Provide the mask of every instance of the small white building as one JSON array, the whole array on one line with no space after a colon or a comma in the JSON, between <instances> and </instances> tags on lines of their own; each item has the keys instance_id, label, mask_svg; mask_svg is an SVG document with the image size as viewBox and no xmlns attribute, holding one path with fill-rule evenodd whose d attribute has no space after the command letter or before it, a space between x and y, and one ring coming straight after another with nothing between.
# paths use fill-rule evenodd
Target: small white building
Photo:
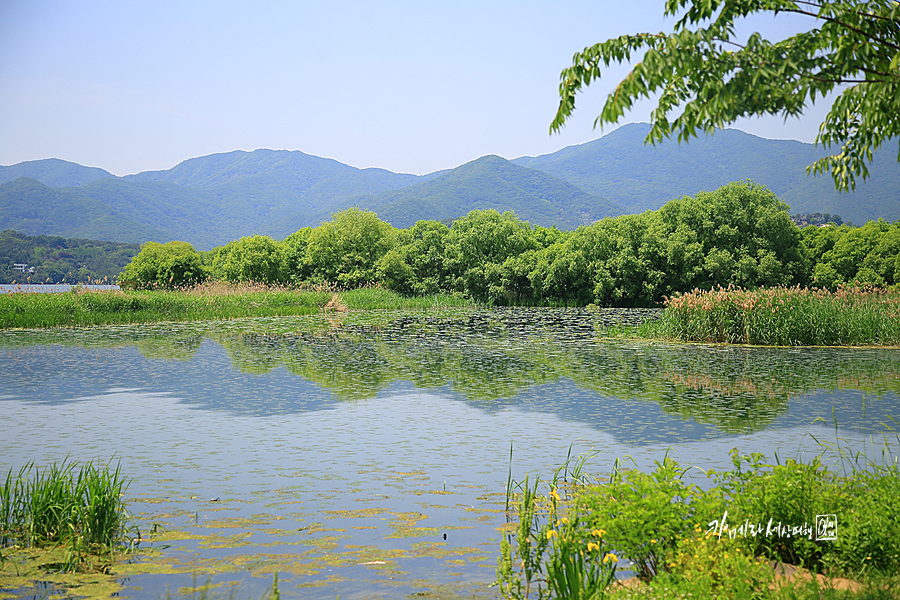
<instances>
[{"instance_id":1,"label":"small white building","mask_svg":"<svg viewBox=\"0 0 900 600\"><path fill-rule=\"evenodd\" d=\"M27 263L13 263L13 270L23 273L28 273L33 274L35 270L35 267L28 267Z\"/></svg>"}]
</instances>

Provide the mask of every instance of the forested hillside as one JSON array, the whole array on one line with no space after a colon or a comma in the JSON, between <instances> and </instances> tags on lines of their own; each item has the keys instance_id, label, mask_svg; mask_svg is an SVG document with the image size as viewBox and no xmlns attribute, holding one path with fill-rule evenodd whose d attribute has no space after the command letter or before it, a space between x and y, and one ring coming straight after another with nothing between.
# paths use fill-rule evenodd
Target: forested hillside
<instances>
[{"instance_id":1,"label":"forested hillside","mask_svg":"<svg viewBox=\"0 0 900 600\"><path fill-rule=\"evenodd\" d=\"M105 182L111 182L113 186L117 180L111 178L97 180L83 187L71 188L51 188L34 179L24 177L0 184L0 229L10 229L33 235L51 234L63 237L97 239L110 239L115 241L136 242L170 236L162 227L158 227L152 222L135 220L115 207L121 206L128 210L136 205L130 201L113 201L108 195L95 192L104 190Z\"/></svg>"},{"instance_id":2,"label":"forested hillside","mask_svg":"<svg viewBox=\"0 0 900 600\"><path fill-rule=\"evenodd\" d=\"M806 175L805 167L829 152L813 145L790 140L769 140L736 130L721 130L712 135L680 143L671 139L655 146L645 145L643 141L649 129L649 124L628 124L592 142L565 148L552 154L514 159L517 164L544 171L579 187L586 192L607 198L632 213L658 208L673 198L716 189L730 182L749 179L766 186L788 204L793 212L817 212L838 214L855 223L881 218L893 221L900 218L900 169L893 143L886 143L870 168L871 176L866 182L859 181L855 192L838 194L830 176L814 177Z\"/></svg>"},{"instance_id":3,"label":"forested hillside","mask_svg":"<svg viewBox=\"0 0 900 600\"><path fill-rule=\"evenodd\" d=\"M140 245L84 239L69 239L53 236L31 236L7 230L0 232L0 283L82 283L101 280L113 280L140 250ZM24 273L13 270L13 264L28 264Z\"/></svg>"},{"instance_id":4,"label":"forested hillside","mask_svg":"<svg viewBox=\"0 0 900 600\"><path fill-rule=\"evenodd\" d=\"M361 169L297 151L262 150L216 154L187 160L170 169L113 178L108 172L55 159L28 162L0 168L0 229L12 229L35 235L53 235L131 242L182 240L205 250L245 235L261 234L280 239L303 227L320 225L333 213L354 206L373 211L396 227L408 227L422 219L451 222L476 209L511 210L534 225L572 229L603 217L656 209L672 199L718 188L730 182L750 178L774 191L796 213L831 213L858 224L877 218L900 220L900 165L888 149L876 154L869 181L858 183L856 192L837 194L830 179L807 177L805 167L825 152L809 144L791 141L767 140L731 129L681 145L670 141L654 147L642 143L648 125L627 125L595 141L543 156L509 160L489 155L452 169L423 176L393 173L382 169Z\"/></svg>"},{"instance_id":5,"label":"forested hillside","mask_svg":"<svg viewBox=\"0 0 900 600\"><path fill-rule=\"evenodd\" d=\"M570 183L537 170L525 168L497 156L485 156L424 182L401 189L372 196L353 198L343 203L345 207L356 206L377 212L380 218L397 227L409 227L421 219L450 221L475 209L493 209L501 212L514 210L521 218L538 225L572 229L607 216L623 214L623 209L600 197L590 195Z\"/></svg>"},{"instance_id":6,"label":"forested hillside","mask_svg":"<svg viewBox=\"0 0 900 600\"><path fill-rule=\"evenodd\" d=\"M22 177L32 178L51 188L64 187L77 187L105 177L114 177L111 173L99 168L87 167L74 163L58 159L44 159L33 161L28 161L9 166L0 166L0 184Z\"/></svg>"}]
</instances>

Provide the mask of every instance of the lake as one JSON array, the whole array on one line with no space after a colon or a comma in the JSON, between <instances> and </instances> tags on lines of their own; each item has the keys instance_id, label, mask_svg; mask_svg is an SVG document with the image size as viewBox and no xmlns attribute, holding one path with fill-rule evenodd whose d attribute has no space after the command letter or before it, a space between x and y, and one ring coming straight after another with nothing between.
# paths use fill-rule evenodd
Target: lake
<instances>
[{"instance_id":1,"label":"lake","mask_svg":"<svg viewBox=\"0 0 900 600\"><path fill-rule=\"evenodd\" d=\"M106 284L4 284L0 284L0 294L21 293L57 293L68 292L74 287L85 290L116 290L120 289L118 285Z\"/></svg>"},{"instance_id":2,"label":"lake","mask_svg":"<svg viewBox=\"0 0 900 600\"><path fill-rule=\"evenodd\" d=\"M575 309L456 309L439 311L390 311L71 330L0 331L0 462L4 469L65 459L117 461L132 479L128 503L143 534L145 554L129 564L117 565L113 577L120 596L153 599L181 594L208 583L223 597L261 598L277 570L282 598L497 597L491 584L497 560L512 442L512 477L549 477L571 454L592 453L585 470L600 477L619 457L646 469L666 454L703 469L730 467L729 449L808 460L836 442L849 451L880 452L887 417L900 415L900 351L893 349L760 348L665 344L602 339L597 329L616 312ZM13 592L43 596L41 587ZM708 485L696 469L696 484Z\"/></svg>"}]
</instances>

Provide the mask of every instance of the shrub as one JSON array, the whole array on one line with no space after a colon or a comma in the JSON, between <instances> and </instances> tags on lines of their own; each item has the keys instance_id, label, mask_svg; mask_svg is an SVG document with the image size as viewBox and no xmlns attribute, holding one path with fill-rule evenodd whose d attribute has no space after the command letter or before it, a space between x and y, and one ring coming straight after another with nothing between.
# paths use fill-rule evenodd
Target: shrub
<instances>
[{"instance_id":1,"label":"shrub","mask_svg":"<svg viewBox=\"0 0 900 600\"><path fill-rule=\"evenodd\" d=\"M649 581L668 567L666 559L680 541L700 522L708 522L708 517L717 511L718 504L714 495L705 494L693 484L685 484L683 478L688 469L683 468L667 455L661 462L657 461L655 471L647 474L637 470L615 470L608 484L588 487L576 497L575 509L587 527L605 531L608 544L633 563L636 574L644 581Z\"/></svg>"},{"instance_id":2,"label":"shrub","mask_svg":"<svg viewBox=\"0 0 900 600\"><path fill-rule=\"evenodd\" d=\"M124 287L132 286L145 288L166 287L170 288L194 285L206 280L208 274L202 263L201 257L188 242L172 241L165 244L154 242L148 242L143 245L140 252L134 257L119 276L119 282Z\"/></svg>"}]
</instances>

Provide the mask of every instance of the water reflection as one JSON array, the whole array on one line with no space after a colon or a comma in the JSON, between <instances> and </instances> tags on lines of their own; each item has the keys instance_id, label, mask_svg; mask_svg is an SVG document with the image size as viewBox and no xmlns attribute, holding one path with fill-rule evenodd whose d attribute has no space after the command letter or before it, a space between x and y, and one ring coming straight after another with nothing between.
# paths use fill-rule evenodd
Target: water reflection
<instances>
[{"instance_id":1,"label":"water reflection","mask_svg":"<svg viewBox=\"0 0 900 600\"><path fill-rule=\"evenodd\" d=\"M509 407L548 413L604 431L629 445L672 443L805 425L817 418L836 419L842 428L861 431L900 412L896 392L900 384L900 351L893 349L786 349L671 345L605 340L598 332L606 317L582 310L516 310L375 313L107 328L70 332L3 332L0 343L8 349L3 366L6 397L55 403L115 387L165 390L201 409L259 416L326 410L340 403L370 399L392 386L432 390L490 413ZM54 376L62 367L68 373L65 381Z\"/></svg>"},{"instance_id":2,"label":"water reflection","mask_svg":"<svg viewBox=\"0 0 900 600\"><path fill-rule=\"evenodd\" d=\"M0 331L0 465L116 457L133 480L128 503L145 528L160 522L168 548L142 562L117 567L117 577L131 577L123 596L154 600L195 581L241 582L240 596L261 597L277 569L283 597L315 598L429 595L444 597L496 597L491 583L499 540L510 443L515 442L513 477L551 473L572 452L599 452L587 467L594 475L608 472L614 459L630 455L641 468L669 453L684 464L727 468L731 448L807 458L822 451L809 434L825 439L834 432L813 419L835 417L855 452L888 415L898 415L898 350L724 348L607 341L598 333L610 315L569 310L473 311L430 313L391 312L55 331Z\"/></svg>"}]
</instances>

